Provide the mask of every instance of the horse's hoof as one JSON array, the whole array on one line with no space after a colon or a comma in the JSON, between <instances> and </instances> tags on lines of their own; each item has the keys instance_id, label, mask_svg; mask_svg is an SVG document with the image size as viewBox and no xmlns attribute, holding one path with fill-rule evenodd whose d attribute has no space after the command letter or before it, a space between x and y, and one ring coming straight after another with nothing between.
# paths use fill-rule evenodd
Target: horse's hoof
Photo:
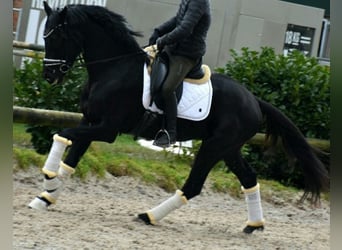
<instances>
[{"instance_id":1,"label":"horse's hoof","mask_svg":"<svg viewBox=\"0 0 342 250\"><path fill-rule=\"evenodd\" d=\"M50 205L42 199L38 197L36 197L29 203L28 207L34 209L41 211L46 211L48 209L48 205Z\"/></svg>"},{"instance_id":2,"label":"horse's hoof","mask_svg":"<svg viewBox=\"0 0 342 250\"><path fill-rule=\"evenodd\" d=\"M143 214L138 214L138 218L144 222L145 222L146 225L152 225L152 224L149 217L147 213L141 213Z\"/></svg>"},{"instance_id":3,"label":"horse's hoof","mask_svg":"<svg viewBox=\"0 0 342 250\"><path fill-rule=\"evenodd\" d=\"M250 225L246 226L243 230L244 233L249 234L254 233L252 232L256 230L258 231L262 231L264 230L264 226L263 225L261 226L248 226Z\"/></svg>"}]
</instances>

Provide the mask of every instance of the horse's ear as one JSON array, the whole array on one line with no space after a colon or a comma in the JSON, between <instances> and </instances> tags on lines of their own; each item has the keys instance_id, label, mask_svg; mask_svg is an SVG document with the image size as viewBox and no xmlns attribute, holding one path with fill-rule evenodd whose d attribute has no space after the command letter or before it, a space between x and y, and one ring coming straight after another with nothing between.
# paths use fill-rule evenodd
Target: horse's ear
<instances>
[{"instance_id":1,"label":"horse's ear","mask_svg":"<svg viewBox=\"0 0 342 250\"><path fill-rule=\"evenodd\" d=\"M67 9L67 7L66 5L60 13L59 13L61 20L63 20L64 23L66 16L68 7Z\"/></svg>"},{"instance_id":2,"label":"horse's ear","mask_svg":"<svg viewBox=\"0 0 342 250\"><path fill-rule=\"evenodd\" d=\"M43 2L45 13L46 11L47 16L48 16L52 13L52 9L51 8L46 1Z\"/></svg>"}]
</instances>

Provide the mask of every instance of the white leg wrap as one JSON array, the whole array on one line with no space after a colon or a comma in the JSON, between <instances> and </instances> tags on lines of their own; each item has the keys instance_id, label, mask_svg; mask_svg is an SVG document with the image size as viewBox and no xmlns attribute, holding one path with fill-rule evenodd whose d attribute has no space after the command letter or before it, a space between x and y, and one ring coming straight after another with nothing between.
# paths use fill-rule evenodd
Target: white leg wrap
<instances>
[{"instance_id":1,"label":"white leg wrap","mask_svg":"<svg viewBox=\"0 0 342 250\"><path fill-rule=\"evenodd\" d=\"M62 161L60 162L60 166L58 170L58 177L61 179L65 179L69 177L73 174L75 173L75 169L66 164Z\"/></svg>"},{"instance_id":2,"label":"white leg wrap","mask_svg":"<svg viewBox=\"0 0 342 250\"><path fill-rule=\"evenodd\" d=\"M248 216L248 218L247 225L252 226L260 226L264 225L263 211L262 210L260 192L260 187L258 183L256 186L248 189L244 189L242 186L242 191L244 192L245 196L245 200L247 204Z\"/></svg>"},{"instance_id":3,"label":"white leg wrap","mask_svg":"<svg viewBox=\"0 0 342 250\"><path fill-rule=\"evenodd\" d=\"M187 200L182 191L178 190L177 190L175 194L171 197L156 207L146 212L150 220L151 224L155 224L160 220L166 216L168 214L176 209L180 208L183 205L187 203Z\"/></svg>"},{"instance_id":4,"label":"white leg wrap","mask_svg":"<svg viewBox=\"0 0 342 250\"><path fill-rule=\"evenodd\" d=\"M44 179L43 186L44 190L51 191L59 188L62 184L61 180L58 178L53 178L51 179Z\"/></svg>"},{"instance_id":5,"label":"white leg wrap","mask_svg":"<svg viewBox=\"0 0 342 250\"><path fill-rule=\"evenodd\" d=\"M47 210L48 206L51 204L55 204L61 192L62 188L62 182L57 176L50 179L44 179L43 186L45 190L45 191L41 193L38 197L36 197L30 202L28 206L35 209L40 210ZM43 198L49 202L51 203L49 204L42 199L42 198Z\"/></svg>"},{"instance_id":6,"label":"white leg wrap","mask_svg":"<svg viewBox=\"0 0 342 250\"><path fill-rule=\"evenodd\" d=\"M45 191L40 194L39 197L36 197L30 202L29 207L39 210L47 210L48 205L44 200L40 199L43 198L50 202L51 204L55 204L62 190L63 185L63 181L76 171L75 170L66 164L61 161L60 166L58 170L58 175L55 176L50 179L44 179L43 188L44 186Z\"/></svg>"},{"instance_id":7,"label":"white leg wrap","mask_svg":"<svg viewBox=\"0 0 342 250\"><path fill-rule=\"evenodd\" d=\"M40 194L40 197L43 197L51 203L54 204L59 196L61 192L62 185L62 181L57 177L52 178L54 179L44 179L44 181L43 186L45 190L44 192Z\"/></svg>"},{"instance_id":8,"label":"white leg wrap","mask_svg":"<svg viewBox=\"0 0 342 250\"><path fill-rule=\"evenodd\" d=\"M49 201L51 204L55 204L61 192L61 187L51 192L45 191L40 194L40 197L42 197Z\"/></svg>"},{"instance_id":9,"label":"white leg wrap","mask_svg":"<svg viewBox=\"0 0 342 250\"><path fill-rule=\"evenodd\" d=\"M58 167L59 169L59 164L62 158L65 151L66 147L72 144L73 143L69 140L56 134L53 137L53 143L46 161L42 169L43 173L47 175L51 178L55 177L57 175Z\"/></svg>"},{"instance_id":10,"label":"white leg wrap","mask_svg":"<svg viewBox=\"0 0 342 250\"><path fill-rule=\"evenodd\" d=\"M49 180L45 179L44 181L44 185L45 191L39 195L43 197L50 202L50 203L55 204L61 192L62 188L63 182L75 172L75 170L66 164L61 161L60 166L58 170L58 176L54 178Z\"/></svg>"}]
</instances>

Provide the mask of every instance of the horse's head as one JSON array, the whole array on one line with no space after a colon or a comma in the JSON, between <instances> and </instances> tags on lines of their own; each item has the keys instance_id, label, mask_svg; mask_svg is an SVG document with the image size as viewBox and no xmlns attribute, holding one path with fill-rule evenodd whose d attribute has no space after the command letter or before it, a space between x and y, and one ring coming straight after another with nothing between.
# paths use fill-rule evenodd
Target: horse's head
<instances>
[{"instance_id":1,"label":"horse's head","mask_svg":"<svg viewBox=\"0 0 342 250\"><path fill-rule=\"evenodd\" d=\"M45 56L43 66L43 77L50 83L60 83L63 79L64 76L68 71L74 62L81 49L80 44L76 44L74 40L70 38L69 34L68 25L67 19L68 7L65 7L61 10L52 10L45 0L44 3L44 8L47 15L47 20L45 26L44 34L45 46Z\"/></svg>"}]
</instances>

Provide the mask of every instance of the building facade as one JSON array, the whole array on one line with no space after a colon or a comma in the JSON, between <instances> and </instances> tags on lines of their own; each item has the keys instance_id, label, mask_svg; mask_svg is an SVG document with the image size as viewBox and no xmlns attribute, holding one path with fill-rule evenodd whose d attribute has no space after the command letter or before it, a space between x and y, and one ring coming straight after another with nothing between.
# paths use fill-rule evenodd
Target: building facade
<instances>
[{"instance_id":1,"label":"building facade","mask_svg":"<svg viewBox=\"0 0 342 250\"><path fill-rule=\"evenodd\" d=\"M276 52L285 54L294 49L300 50L308 56L320 56L322 36L326 14L325 9L277 0L211 0L212 16L212 23L208 34L207 45L207 52L204 59L205 63L212 67L220 67L226 64L230 57L230 49L240 50L243 46L248 48L259 51L261 47L269 46L274 48ZM47 0L51 7L62 7L68 4L83 4L104 6L120 14L124 15L133 29L143 33L145 37L137 39L140 45L146 45L149 37L155 27L175 15L180 1L176 0L117 0L113 1L101 0ZM43 45L42 35L46 16L43 9L43 0L28 0L24 1L14 0L14 6L21 6L20 17L16 17L17 23L14 22L14 32L16 40ZM325 48L329 42L325 40Z\"/></svg>"}]
</instances>

